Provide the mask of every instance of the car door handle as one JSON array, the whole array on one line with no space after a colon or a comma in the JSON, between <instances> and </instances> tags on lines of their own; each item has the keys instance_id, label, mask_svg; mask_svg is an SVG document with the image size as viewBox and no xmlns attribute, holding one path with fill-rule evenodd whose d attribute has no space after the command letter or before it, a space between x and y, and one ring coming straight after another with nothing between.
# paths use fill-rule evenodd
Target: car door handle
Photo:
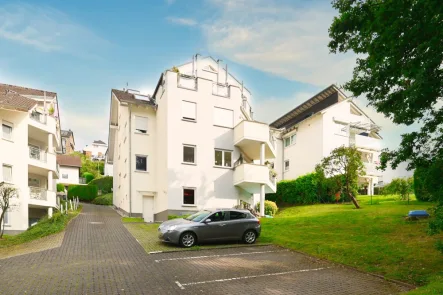
<instances>
[{"instance_id":1,"label":"car door handle","mask_svg":"<svg viewBox=\"0 0 443 295\"><path fill-rule=\"evenodd\" d=\"M221 227L227 225L225 224L220 224Z\"/></svg>"}]
</instances>

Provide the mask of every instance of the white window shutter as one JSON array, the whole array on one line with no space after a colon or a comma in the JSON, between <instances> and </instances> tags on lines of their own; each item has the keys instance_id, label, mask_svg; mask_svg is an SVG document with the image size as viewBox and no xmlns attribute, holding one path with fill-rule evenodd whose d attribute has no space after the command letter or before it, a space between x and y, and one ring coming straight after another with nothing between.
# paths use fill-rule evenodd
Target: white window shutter
<instances>
[{"instance_id":1,"label":"white window shutter","mask_svg":"<svg viewBox=\"0 0 443 295\"><path fill-rule=\"evenodd\" d=\"M148 130L148 118L145 117L135 116L135 129L138 130Z\"/></svg>"},{"instance_id":2,"label":"white window shutter","mask_svg":"<svg viewBox=\"0 0 443 295\"><path fill-rule=\"evenodd\" d=\"M196 120L196 103L186 101L182 101L182 117L186 119Z\"/></svg>"},{"instance_id":3,"label":"white window shutter","mask_svg":"<svg viewBox=\"0 0 443 295\"><path fill-rule=\"evenodd\" d=\"M231 128L233 128L233 111L231 110L214 107L214 125Z\"/></svg>"}]
</instances>

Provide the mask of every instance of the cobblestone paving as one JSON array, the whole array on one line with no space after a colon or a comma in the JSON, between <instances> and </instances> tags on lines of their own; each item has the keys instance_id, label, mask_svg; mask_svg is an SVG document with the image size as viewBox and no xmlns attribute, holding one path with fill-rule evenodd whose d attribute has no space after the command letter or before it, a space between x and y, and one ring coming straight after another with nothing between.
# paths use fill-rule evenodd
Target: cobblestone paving
<instances>
[{"instance_id":1,"label":"cobblestone paving","mask_svg":"<svg viewBox=\"0 0 443 295\"><path fill-rule=\"evenodd\" d=\"M174 252L148 255L121 223L120 216L108 207L85 205L81 214L69 224L61 247L43 251L0 260L0 294L197 294L381 294L395 294L408 289L375 277L273 246L205 250L189 252Z\"/></svg>"},{"instance_id":2,"label":"cobblestone paving","mask_svg":"<svg viewBox=\"0 0 443 295\"><path fill-rule=\"evenodd\" d=\"M16 256L33 253L56 248L61 247L65 232L61 232L56 234L45 237L28 243L12 246L4 249L0 249L0 259L4 259Z\"/></svg>"}]
</instances>

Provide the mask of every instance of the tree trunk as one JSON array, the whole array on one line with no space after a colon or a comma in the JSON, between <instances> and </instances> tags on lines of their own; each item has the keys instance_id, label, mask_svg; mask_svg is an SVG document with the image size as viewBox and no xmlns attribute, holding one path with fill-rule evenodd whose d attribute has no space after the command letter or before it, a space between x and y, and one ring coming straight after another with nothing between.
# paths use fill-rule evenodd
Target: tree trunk
<instances>
[{"instance_id":1,"label":"tree trunk","mask_svg":"<svg viewBox=\"0 0 443 295\"><path fill-rule=\"evenodd\" d=\"M0 216L0 226L1 224L0 231L0 240L3 237L5 224L4 223L4 217L6 210L3 210L1 215Z\"/></svg>"},{"instance_id":2,"label":"tree trunk","mask_svg":"<svg viewBox=\"0 0 443 295\"><path fill-rule=\"evenodd\" d=\"M348 194L354 205L355 205L356 209L360 209L360 207L358 203L356 198L354 197L352 193L348 192Z\"/></svg>"}]
</instances>

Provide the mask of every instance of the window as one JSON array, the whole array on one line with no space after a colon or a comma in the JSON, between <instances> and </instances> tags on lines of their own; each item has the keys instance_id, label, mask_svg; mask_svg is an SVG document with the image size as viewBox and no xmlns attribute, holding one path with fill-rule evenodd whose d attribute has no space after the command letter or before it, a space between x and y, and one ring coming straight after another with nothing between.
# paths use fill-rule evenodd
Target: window
<instances>
[{"instance_id":1,"label":"window","mask_svg":"<svg viewBox=\"0 0 443 295\"><path fill-rule=\"evenodd\" d=\"M246 218L246 214L241 212L234 211L230 211L230 220L233 220L242 219Z\"/></svg>"},{"instance_id":2,"label":"window","mask_svg":"<svg viewBox=\"0 0 443 295\"><path fill-rule=\"evenodd\" d=\"M215 150L215 166L226 167L232 167L232 151L220 150Z\"/></svg>"},{"instance_id":3,"label":"window","mask_svg":"<svg viewBox=\"0 0 443 295\"><path fill-rule=\"evenodd\" d=\"M40 187L40 180L35 178L28 178L28 186L31 187Z\"/></svg>"},{"instance_id":4,"label":"window","mask_svg":"<svg viewBox=\"0 0 443 295\"><path fill-rule=\"evenodd\" d=\"M68 179L68 174L62 174L62 178L64 179Z\"/></svg>"},{"instance_id":5,"label":"window","mask_svg":"<svg viewBox=\"0 0 443 295\"><path fill-rule=\"evenodd\" d=\"M190 163L194 164L196 163L195 154L196 147L191 145L183 145L183 162L186 163Z\"/></svg>"},{"instance_id":6,"label":"window","mask_svg":"<svg viewBox=\"0 0 443 295\"><path fill-rule=\"evenodd\" d=\"M135 132L137 133L146 134L148 129L148 118L146 117L135 116Z\"/></svg>"},{"instance_id":7,"label":"window","mask_svg":"<svg viewBox=\"0 0 443 295\"><path fill-rule=\"evenodd\" d=\"M286 160L284 163L285 171L288 171L289 170L290 164L289 160Z\"/></svg>"},{"instance_id":8,"label":"window","mask_svg":"<svg viewBox=\"0 0 443 295\"><path fill-rule=\"evenodd\" d=\"M291 136L284 139L284 146L287 147L293 144L295 144L296 140L296 134L295 134L291 135Z\"/></svg>"},{"instance_id":9,"label":"window","mask_svg":"<svg viewBox=\"0 0 443 295\"><path fill-rule=\"evenodd\" d=\"M183 205L195 205L195 188L183 188Z\"/></svg>"},{"instance_id":10,"label":"window","mask_svg":"<svg viewBox=\"0 0 443 295\"><path fill-rule=\"evenodd\" d=\"M2 134L3 138L8 140L12 140L12 132L13 128L11 123L6 123L8 122L3 121L2 126Z\"/></svg>"},{"instance_id":11,"label":"window","mask_svg":"<svg viewBox=\"0 0 443 295\"><path fill-rule=\"evenodd\" d=\"M4 225L9 225L10 223L9 213L8 209L5 213L3 221L4 223Z\"/></svg>"},{"instance_id":12,"label":"window","mask_svg":"<svg viewBox=\"0 0 443 295\"><path fill-rule=\"evenodd\" d=\"M196 103L192 102L184 101L182 101L182 117L183 119L192 121L196 121Z\"/></svg>"},{"instance_id":13,"label":"window","mask_svg":"<svg viewBox=\"0 0 443 295\"><path fill-rule=\"evenodd\" d=\"M147 171L147 156L136 155L136 171Z\"/></svg>"},{"instance_id":14,"label":"window","mask_svg":"<svg viewBox=\"0 0 443 295\"><path fill-rule=\"evenodd\" d=\"M3 165L3 170L2 168L3 176L3 181L8 182L12 182L12 166L8 165Z\"/></svg>"},{"instance_id":15,"label":"window","mask_svg":"<svg viewBox=\"0 0 443 295\"><path fill-rule=\"evenodd\" d=\"M231 110L215 107L214 108L214 125L224 127L233 128L233 111Z\"/></svg>"},{"instance_id":16,"label":"window","mask_svg":"<svg viewBox=\"0 0 443 295\"><path fill-rule=\"evenodd\" d=\"M227 220L227 213L224 211L218 211L220 212L216 212L208 217L211 221L212 222L224 221Z\"/></svg>"}]
</instances>

